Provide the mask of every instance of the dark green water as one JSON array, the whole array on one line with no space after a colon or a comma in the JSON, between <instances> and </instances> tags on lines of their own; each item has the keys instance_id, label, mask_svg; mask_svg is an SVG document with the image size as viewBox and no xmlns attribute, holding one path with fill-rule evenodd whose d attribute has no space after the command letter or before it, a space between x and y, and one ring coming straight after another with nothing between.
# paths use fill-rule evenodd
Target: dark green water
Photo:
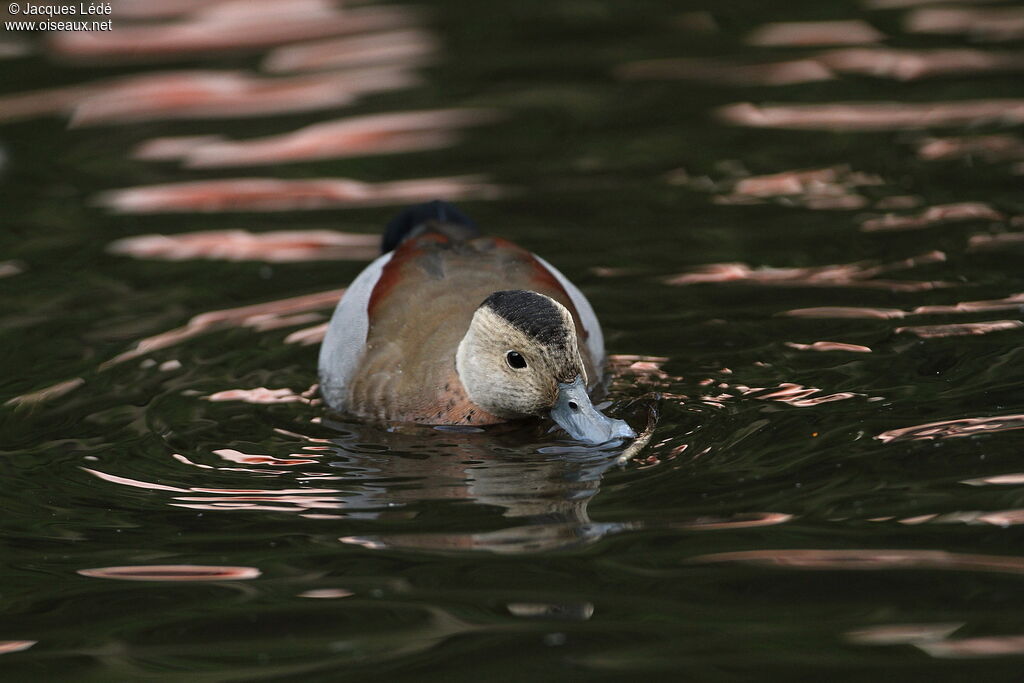
<instances>
[{"instance_id":1,"label":"dark green water","mask_svg":"<svg viewBox=\"0 0 1024 683\"><path fill-rule=\"evenodd\" d=\"M422 86L367 97L351 107L299 115L67 128L66 116L7 123L0 127L0 260L16 260L22 272L0 280L0 401L82 377L75 390L39 404L0 407L2 519L0 641L38 641L27 649L0 655L3 680L866 680L1019 680L1024 648L1024 468L1020 427L1024 421L1024 331L1010 324L988 334L922 337L901 327L1021 320L1020 306L884 318L792 317L785 311L823 307L901 309L1004 299L1024 290L1019 241L998 249L972 248L971 236L1012 233L1024 205L1011 161L920 159L914 150L927 137L1016 133L1012 118L908 131L775 130L726 125L711 112L731 103L927 102L1024 97L1023 73L953 75L905 82L859 75L781 87L615 78L616 67L639 59L729 56L783 62L821 49L748 46L742 38L769 21L867 19L898 47L1023 50L1022 41L975 44L963 36L905 34L903 10L867 10L854 3L554 0L493 3L431 2L429 23L445 46ZM610 412L641 428L655 405L661 417L649 446L624 468L613 464L618 451L574 448L542 429L397 433L336 421L315 405L204 401L218 391L264 387L302 392L316 381L316 347L284 343L298 327L221 329L101 370L140 339L183 325L197 314L343 287L364 263L339 261L284 263L138 260L106 253L107 244L124 236L231 228L260 232L295 228L377 233L396 207L318 211L113 216L92 203L101 190L144 184L249 175L295 178L338 176L377 181L479 173L517 190L503 199L459 203L484 228L528 247L555 264L584 290L603 321L609 354L661 357L615 376ZM128 158L132 146L156 136L226 133L239 138L284 132L338 115L466 106L500 109L502 121L473 129L453 149L222 171L195 171ZM879 180L852 190L857 208L819 210L802 195L748 204L715 203L737 177L841 165ZM864 280L666 284L669 277L712 262L794 269L864 261L893 263L937 250L946 256ZM37 55L0 61L0 88L12 93L159 67L71 67ZM912 216L934 205L982 201L1004 217L954 221L914 230L862 231L862 221L885 214L884 197L910 195L920 204L895 213ZM248 579L127 581L80 573L95 568L153 565L250 568ZM922 424L977 418L964 432L878 436ZM243 54L176 63L199 68L254 68L258 59ZM872 352L800 350L818 340L858 345ZM864 283L872 280L947 283L935 288ZM790 384L809 391L779 395Z\"/></svg>"}]
</instances>

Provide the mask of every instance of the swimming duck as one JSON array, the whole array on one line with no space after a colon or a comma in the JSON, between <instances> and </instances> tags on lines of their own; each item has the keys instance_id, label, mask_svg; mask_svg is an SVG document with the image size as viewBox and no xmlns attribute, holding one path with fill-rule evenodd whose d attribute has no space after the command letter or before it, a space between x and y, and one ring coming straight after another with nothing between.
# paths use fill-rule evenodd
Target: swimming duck
<instances>
[{"instance_id":1,"label":"swimming duck","mask_svg":"<svg viewBox=\"0 0 1024 683\"><path fill-rule=\"evenodd\" d=\"M355 278L334 311L319 354L321 395L332 410L387 422L411 422L432 425L487 425L534 416L549 416L575 440L595 444L636 435L624 421L606 417L593 406L588 391L600 384L605 358L602 332L590 302L557 269L536 255L504 239L483 236L472 221L450 204L438 201L407 208L389 224L382 240L382 254Z\"/></svg>"}]
</instances>

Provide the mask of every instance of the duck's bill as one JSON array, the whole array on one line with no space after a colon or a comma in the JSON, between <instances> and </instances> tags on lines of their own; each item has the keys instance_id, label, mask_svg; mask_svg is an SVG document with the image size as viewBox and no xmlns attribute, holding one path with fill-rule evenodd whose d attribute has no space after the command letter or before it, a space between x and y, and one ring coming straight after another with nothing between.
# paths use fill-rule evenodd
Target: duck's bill
<instances>
[{"instance_id":1,"label":"duck's bill","mask_svg":"<svg viewBox=\"0 0 1024 683\"><path fill-rule=\"evenodd\" d=\"M586 387L581 377L577 377L572 383L560 383L557 401L550 414L551 418L570 435L573 439L590 444L599 444L618 439L633 438L636 434L625 421L605 416L594 407L588 395Z\"/></svg>"}]
</instances>

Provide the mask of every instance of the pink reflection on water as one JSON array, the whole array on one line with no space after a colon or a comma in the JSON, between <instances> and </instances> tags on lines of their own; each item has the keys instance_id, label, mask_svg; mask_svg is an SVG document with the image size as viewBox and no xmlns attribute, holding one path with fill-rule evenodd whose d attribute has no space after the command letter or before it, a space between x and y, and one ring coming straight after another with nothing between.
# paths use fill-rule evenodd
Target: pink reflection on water
<instances>
[{"instance_id":1,"label":"pink reflection on water","mask_svg":"<svg viewBox=\"0 0 1024 683\"><path fill-rule=\"evenodd\" d=\"M661 369L662 365L669 360L667 357L645 356L625 354L613 354L608 357L608 362L612 368L615 375L630 375L638 378L650 380L679 380L683 378L670 376Z\"/></svg>"},{"instance_id":2,"label":"pink reflection on water","mask_svg":"<svg viewBox=\"0 0 1024 683\"><path fill-rule=\"evenodd\" d=\"M884 197L875 202L875 208L883 210L896 209L906 209L915 208L923 204L923 200L920 196L914 195L891 195L893 196Z\"/></svg>"},{"instance_id":3,"label":"pink reflection on water","mask_svg":"<svg viewBox=\"0 0 1024 683\"><path fill-rule=\"evenodd\" d=\"M96 203L122 214L181 212L249 212L329 209L382 206L427 201L441 195L453 201L460 199L492 199L503 195L502 189L487 183L479 175L372 183L367 183L345 178L327 178L295 180L268 178L238 178L175 183L128 188L102 193Z\"/></svg>"},{"instance_id":4,"label":"pink reflection on water","mask_svg":"<svg viewBox=\"0 0 1024 683\"><path fill-rule=\"evenodd\" d=\"M910 33L939 34L943 35L964 34L975 40L984 41L1004 41L1024 38L1024 8L1017 7L1007 8L976 8L955 7L951 8L925 8L915 9L906 16L904 22L904 30Z\"/></svg>"},{"instance_id":5,"label":"pink reflection on water","mask_svg":"<svg viewBox=\"0 0 1024 683\"><path fill-rule=\"evenodd\" d=\"M635 269L615 267L597 266L593 266L587 269L591 273L599 277L611 278L616 277L625 277L633 275L639 272L639 271Z\"/></svg>"},{"instance_id":6,"label":"pink reflection on water","mask_svg":"<svg viewBox=\"0 0 1024 683\"><path fill-rule=\"evenodd\" d=\"M120 476L114 475L83 467L83 470L99 478L109 482L132 487L152 490L178 492L188 492L190 489L175 487L162 484L152 483Z\"/></svg>"},{"instance_id":7,"label":"pink reflection on water","mask_svg":"<svg viewBox=\"0 0 1024 683\"><path fill-rule=\"evenodd\" d=\"M232 496L259 495L271 496L276 495L314 495L319 496L340 493L335 489L315 489L311 488L293 489L234 489L195 487L184 488L176 487L117 476L83 467L82 470L102 479L113 483L151 490L169 491L179 493L202 493L223 494ZM266 473L268 470L245 470L248 471ZM182 455L179 460L188 461Z\"/></svg>"},{"instance_id":8,"label":"pink reflection on water","mask_svg":"<svg viewBox=\"0 0 1024 683\"><path fill-rule=\"evenodd\" d=\"M742 263L730 263L710 264L697 267L688 272L669 277L664 282L671 285L687 285L717 282L740 282L763 285L772 285L796 287L843 287L883 289L889 291L921 291L950 286L952 283L876 279L879 274L945 261L946 255L938 250L886 264L860 262L801 268L752 268Z\"/></svg>"},{"instance_id":9,"label":"pink reflection on water","mask_svg":"<svg viewBox=\"0 0 1024 683\"><path fill-rule=\"evenodd\" d=\"M977 202L965 202L952 204L932 206L916 214L908 215L888 214L882 217L869 219L861 223L861 229L866 232L920 229L952 222L981 220L988 221L1002 221L1006 219L1006 215L985 203Z\"/></svg>"},{"instance_id":10,"label":"pink reflection on water","mask_svg":"<svg viewBox=\"0 0 1024 683\"><path fill-rule=\"evenodd\" d=\"M626 370L634 374L641 375L652 376L662 380L669 376L662 371L657 363L638 361L630 364Z\"/></svg>"},{"instance_id":11,"label":"pink reflection on water","mask_svg":"<svg viewBox=\"0 0 1024 683\"><path fill-rule=\"evenodd\" d=\"M718 118L729 124L750 127L804 130L857 131L910 130L950 126L979 126L985 124L1018 124L1024 122L1024 99L987 99L922 103L902 102L843 102L824 104L760 105L750 103L737 103L718 108L716 112Z\"/></svg>"},{"instance_id":12,"label":"pink reflection on water","mask_svg":"<svg viewBox=\"0 0 1024 683\"><path fill-rule=\"evenodd\" d=\"M172 453L171 457L178 461L188 465L203 469L216 469L210 465L198 463L193 462L186 457L180 454L176 453Z\"/></svg>"},{"instance_id":13,"label":"pink reflection on water","mask_svg":"<svg viewBox=\"0 0 1024 683\"><path fill-rule=\"evenodd\" d=\"M1024 415L1008 415L1004 416L954 419L928 423L904 428L889 430L874 437L885 443L910 440L929 440L967 436L1020 429L1024 429Z\"/></svg>"},{"instance_id":14,"label":"pink reflection on water","mask_svg":"<svg viewBox=\"0 0 1024 683\"><path fill-rule=\"evenodd\" d=\"M324 308L333 307L344 293L345 289L336 289L321 292L229 309L216 310L194 316L190 322L200 325L211 325L219 322L244 323L253 316L270 315L280 315Z\"/></svg>"},{"instance_id":15,"label":"pink reflection on water","mask_svg":"<svg viewBox=\"0 0 1024 683\"><path fill-rule=\"evenodd\" d=\"M923 50L873 48L852 48L825 52L813 58L834 71L907 81L939 76L1024 71L1024 52L991 52L972 49L947 49Z\"/></svg>"},{"instance_id":16,"label":"pink reflection on water","mask_svg":"<svg viewBox=\"0 0 1024 683\"><path fill-rule=\"evenodd\" d=\"M314 495L322 495L340 493L335 489L317 489L311 488L289 489L278 489L274 490L264 489L233 489L215 488L193 487L190 491L201 493L223 494L235 497L240 496L257 495L261 496L284 495L302 495L307 494Z\"/></svg>"},{"instance_id":17,"label":"pink reflection on water","mask_svg":"<svg viewBox=\"0 0 1024 683\"><path fill-rule=\"evenodd\" d=\"M78 377L72 379L60 382L37 391L17 396L8 400L3 404L6 406L29 406L39 404L59 398L71 392L85 384L85 379Z\"/></svg>"},{"instance_id":18,"label":"pink reflection on water","mask_svg":"<svg viewBox=\"0 0 1024 683\"><path fill-rule=\"evenodd\" d=\"M992 162L1024 159L1024 139L1016 135L1008 134L993 134L955 137L931 137L921 140L917 146L917 153L919 158L930 161L978 158Z\"/></svg>"},{"instance_id":19,"label":"pink reflection on water","mask_svg":"<svg viewBox=\"0 0 1024 683\"><path fill-rule=\"evenodd\" d=\"M177 17L192 13L205 7L209 7L220 2L228 2L234 0L117 0L115 11L118 17L135 20L140 19L164 19ZM254 4L259 4L267 0L254 0Z\"/></svg>"},{"instance_id":20,"label":"pink reflection on water","mask_svg":"<svg viewBox=\"0 0 1024 683\"><path fill-rule=\"evenodd\" d=\"M131 349L102 364L101 369L142 356L153 351L169 347L209 332L237 327L259 328L275 318L279 319L287 315L333 307L341 297L345 290L334 290L231 309L212 311L194 316L186 325L141 340Z\"/></svg>"},{"instance_id":21,"label":"pink reflection on water","mask_svg":"<svg viewBox=\"0 0 1024 683\"><path fill-rule=\"evenodd\" d=\"M616 68L614 72L617 77L626 80L647 80L678 79L715 85L744 86L780 86L834 80L842 74L853 74L904 81L954 75L1001 73L1024 71L1024 51L993 52L970 49L940 49L922 50L873 47L835 49L793 60L760 62L734 59L684 58L657 59L626 63Z\"/></svg>"},{"instance_id":22,"label":"pink reflection on water","mask_svg":"<svg viewBox=\"0 0 1024 683\"><path fill-rule=\"evenodd\" d=\"M715 60L703 58L680 58L649 60L627 63L616 68L614 74L622 80L646 80L677 79L719 85L750 86L777 86L831 80L836 78L831 71L816 61L808 59L763 63L747 63L728 60Z\"/></svg>"},{"instance_id":23,"label":"pink reflection on water","mask_svg":"<svg viewBox=\"0 0 1024 683\"><path fill-rule=\"evenodd\" d=\"M115 21L111 31L69 31L50 33L48 46L57 56L78 62L108 62L178 60L188 56L222 52L247 51L306 40L403 27L413 23L417 15L407 8L383 6L343 9L325 0L293 0L273 2L247 0L198 4L193 11L163 12L164 16L187 14L177 20L154 23Z\"/></svg>"},{"instance_id":24,"label":"pink reflection on water","mask_svg":"<svg viewBox=\"0 0 1024 683\"><path fill-rule=\"evenodd\" d=\"M431 150L450 146L457 141L456 129L493 121L496 114L487 110L452 109L379 114L321 122L285 134L240 141L229 141L219 138L204 141L189 137L178 147L184 166L191 168L212 168L274 164L278 163ZM162 159L169 159L171 150L166 142L158 150ZM139 152L153 154L150 143L144 143Z\"/></svg>"},{"instance_id":25,"label":"pink reflection on water","mask_svg":"<svg viewBox=\"0 0 1024 683\"><path fill-rule=\"evenodd\" d=\"M99 369L104 370L117 364L140 357L154 351L170 347L209 332L239 327L262 331L306 323L322 318L318 315L312 317L304 312L326 308L333 308L345 290L341 289L306 295L236 308L212 311L194 316L186 325L138 341L133 348L102 364ZM4 405L31 405L58 398L83 385L83 378L75 378L41 390L10 399ZM160 367L173 369L173 365L164 364ZM311 399L308 395L303 394L300 399Z\"/></svg>"},{"instance_id":26,"label":"pink reflection on water","mask_svg":"<svg viewBox=\"0 0 1024 683\"><path fill-rule=\"evenodd\" d=\"M885 35L864 21L858 20L777 22L762 25L750 33L745 40L748 45L778 47L793 47L874 43L885 39Z\"/></svg>"},{"instance_id":27,"label":"pink reflection on water","mask_svg":"<svg viewBox=\"0 0 1024 683\"><path fill-rule=\"evenodd\" d=\"M802 569L841 570L932 569L1024 574L1024 558L1011 556L964 554L933 550L902 550L868 549L835 550L825 549L770 549L719 553L696 556L690 559L689 563L742 563Z\"/></svg>"},{"instance_id":28,"label":"pink reflection on water","mask_svg":"<svg viewBox=\"0 0 1024 683\"><path fill-rule=\"evenodd\" d=\"M312 437L307 435L284 429L274 426L273 431L278 434L305 442L324 444L329 444L333 442L329 439ZM313 384L308 391L303 393L303 396L310 397L316 394L319 390L319 384Z\"/></svg>"},{"instance_id":29,"label":"pink reflection on water","mask_svg":"<svg viewBox=\"0 0 1024 683\"><path fill-rule=\"evenodd\" d=\"M1003 527L1009 527L1024 524L1024 510L1018 509L986 511L957 511L945 513L934 513L899 519L898 523L906 525L916 525L928 523L953 524L986 524ZM972 483L970 480L962 483Z\"/></svg>"},{"instance_id":30,"label":"pink reflection on water","mask_svg":"<svg viewBox=\"0 0 1024 683\"><path fill-rule=\"evenodd\" d=\"M125 238L112 242L106 250L111 253L139 258L167 260L218 259L234 261L255 260L278 263L324 260L371 260L379 254L379 236L355 234L328 230L294 230L253 233L241 230L195 232L172 235L144 235Z\"/></svg>"},{"instance_id":31,"label":"pink reflection on water","mask_svg":"<svg viewBox=\"0 0 1024 683\"><path fill-rule=\"evenodd\" d=\"M299 597L318 599L338 599L353 596L353 592L345 589L335 588L326 588L324 589L316 589L308 590L298 594Z\"/></svg>"},{"instance_id":32,"label":"pink reflection on water","mask_svg":"<svg viewBox=\"0 0 1024 683\"><path fill-rule=\"evenodd\" d=\"M410 71L392 67L281 78L261 77L238 71L195 70L145 73L89 83L0 96L0 121L16 120L49 114L68 113L77 126L174 119L258 116L308 111L345 105L365 94L415 85L417 80ZM198 136L190 136L191 140L179 141L180 145L195 143ZM168 153L168 146L158 147L156 153Z\"/></svg>"},{"instance_id":33,"label":"pink reflection on water","mask_svg":"<svg viewBox=\"0 0 1024 683\"><path fill-rule=\"evenodd\" d=\"M213 581L255 579L261 575L261 570L252 567L230 566L176 565L140 565L138 566L120 566L77 570L77 574L90 577L136 581Z\"/></svg>"},{"instance_id":34,"label":"pink reflection on water","mask_svg":"<svg viewBox=\"0 0 1024 683\"><path fill-rule=\"evenodd\" d=\"M872 348L865 346L840 342L824 341L818 341L810 344L806 344L791 342L785 342L785 346L798 350L806 351L829 352L837 351L842 352L865 353L872 353Z\"/></svg>"},{"instance_id":35,"label":"pink reflection on water","mask_svg":"<svg viewBox=\"0 0 1024 683\"><path fill-rule=\"evenodd\" d=\"M388 64L399 63L405 67L420 66L430 62L432 57L439 51L439 43L429 32L416 29L382 32L363 36L311 41L280 47L269 53L262 63L262 70L272 73L307 71L378 64Z\"/></svg>"},{"instance_id":36,"label":"pink reflection on water","mask_svg":"<svg viewBox=\"0 0 1024 683\"><path fill-rule=\"evenodd\" d=\"M290 495L244 496L232 495L230 496L175 496L174 501L182 501L168 504L174 507L199 510L220 511L233 511L242 510L251 511L292 512L319 509L342 509L345 505L334 497L326 497ZM335 515L336 519L342 518Z\"/></svg>"},{"instance_id":37,"label":"pink reflection on water","mask_svg":"<svg viewBox=\"0 0 1024 683\"><path fill-rule=\"evenodd\" d=\"M731 193L715 196L713 202L726 205L762 203L771 199L777 199L789 205L798 204L810 209L850 209L861 208L867 204L867 199L854 191L857 187L882 185L884 181L878 176L852 171L846 164L822 169L797 170L740 178L734 183Z\"/></svg>"},{"instance_id":38,"label":"pink reflection on water","mask_svg":"<svg viewBox=\"0 0 1024 683\"><path fill-rule=\"evenodd\" d=\"M0 641L0 654L12 653L26 650L38 643L38 641L32 640L10 640L6 641Z\"/></svg>"},{"instance_id":39,"label":"pink reflection on water","mask_svg":"<svg viewBox=\"0 0 1024 683\"><path fill-rule=\"evenodd\" d=\"M931 513L929 514L919 515L898 520L901 524L913 526L933 521L940 516L936 513Z\"/></svg>"},{"instance_id":40,"label":"pink reflection on water","mask_svg":"<svg viewBox=\"0 0 1024 683\"><path fill-rule=\"evenodd\" d=\"M1024 484L1024 473L1017 473L1013 474L1006 474L974 479L964 480L961 483L978 486L983 485L1017 485Z\"/></svg>"},{"instance_id":41,"label":"pink reflection on water","mask_svg":"<svg viewBox=\"0 0 1024 683\"><path fill-rule=\"evenodd\" d=\"M784 316L814 318L850 318L873 319L898 319L918 315L927 315L970 314L984 312L1011 311L1020 311L1024 305L1024 293L1017 293L1002 299L961 302L953 305L934 305L920 306L908 311L897 309L886 309L855 307L820 307L790 310L779 314Z\"/></svg>"},{"instance_id":42,"label":"pink reflection on water","mask_svg":"<svg viewBox=\"0 0 1024 683\"><path fill-rule=\"evenodd\" d=\"M8 260L0 262L0 278L11 277L23 273L26 267L25 264L19 261Z\"/></svg>"},{"instance_id":43,"label":"pink reflection on water","mask_svg":"<svg viewBox=\"0 0 1024 683\"><path fill-rule=\"evenodd\" d=\"M224 139L222 135L196 135L192 136L159 137L150 139L136 146L130 155L136 159L152 161L161 161L178 159L184 156L191 150L210 143L218 142Z\"/></svg>"},{"instance_id":44,"label":"pink reflection on water","mask_svg":"<svg viewBox=\"0 0 1024 683\"><path fill-rule=\"evenodd\" d=\"M1020 311L1024 305L1024 293L1017 293L1001 299L962 302L952 305L936 305L920 306L911 310L908 314L917 315L971 313L1007 311Z\"/></svg>"},{"instance_id":45,"label":"pink reflection on water","mask_svg":"<svg viewBox=\"0 0 1024 683\"><path fill-rule=\"evenodd\" d=\"M76 125L86 125L118 121L201 116L236 116L280 113L306 110L347 103L360 94L382 88L401 87L411 79L407 72L362 72L352 75L327 75L297 79L272 79L255 77L241 72L207 70L203 71L177 71L140 74L80 85L59 87L0 97L0 121L28 118L46 114L66 113L74 116ZM301 96L306 100L288 103L288 99ZM380 77L381 83L371 82Z\"/></svg>"},{"instance_id":46,"label":"pink reflection on water","mask_svg":"<svg viewBox=\"0 0 1024 683\"><path fill-rule=\"evenodd\" d=\"M698 518L689 522L670 523L670 527L698 530L714 530L748 528L752 528L782 524L794 519L792 514L769 512L749 513L729 518Z\"/></svg>"},{"instance_id":47,"label":"pink reflection on water","mask_svg":"<svg viewBox=\"0 0 1024 683\"><path fill-rule=\"evenodd\" d=\"M1016 655L1024 655L1024 635L1010 635L1006 636L989 636L970 638L917 642L913 644L932 657L941 658L971 658Z\"/></svg>"},{"instance_id":48,"label":"pink reflection on water","mask_svg":"<svg viewBox=\"0 0 1024 683\"><path fill-rule=\"evenodd\" d=\"M826 168L792 171L743 178L737 181L734 188L735 193L763 197L820 193L825 189L840 185L843 190L853 187L882 185L883 181L878 176L851 171L848 166L835 166Z\"/></svg>"},{"instance_id":49,"label":"pink reflection on water","mask_svg":"<svg viewBox=\"0 0 1024 683\"><path fill-rule=\"evenodd\" d=\"M915 646L931 656L939 658L965 658L986 657L1024 654L1024 635L986 636L967 638L950 638L953 634L966 624L956 623L910 624L892 624L875 626L848 632L844 635L851 642L862 645L886 645L907 644Z\"/></svg>"},{"instance_id":50,"label":"pink reflection on water","mask_svg":"<svg viewBox=\"0 0 1024 683\"><path fill-rule=\"evenodd\" d=\"M308 454L292 454L293 457L287 458L278 458L266 455L247 454L233 449L217 449L212 452L228 461L243 464L267 465L276 466L292 466L304 464L313 464L319 462Z\"/></svg>"},{"instance_id":51,"label":"pink reflection on water","mask_svg":"<svg viewBox=\"0 0 1024 683\"><path fill-rule=\"evenodd\" d=\"M904 318L906 314L903 310L895 309L888 309L864 307L811 307L813 308L795 309L778 314L783 316L808 318L845 319L875 319L880 320Z\"/></svg>"},{"instance_id":52,"label":"pink reflection on water","mask_svg":"<svg viewBox=\"0 0 1024 683\"><path fill-rule=\"evenodd\" d=\"M262 332L311 323L312 322L318 322L324 319L323 315L316 313L304 313L302 314L284 316L274 315L261 316L253 318L247 326L258 332Z\"/></svg>"},{"instance_id":53,"label":"pink reflection on water","mask_svg":"<svg viewBox=\"0 0 1024 683\"><path fill-rule=\"evenodd\" d=\"M415 85L419 81L410 71L396 68L380 68L341 73L329 73L281 78L256 77L245 73L204 71L157 73L126 80L117 86L93 91L74 104L71 125L80 126L161 120L205 118L231 118L303 112L348 105L362 95Z\"/></svg>"},{"instance_id":54,"label":"pink reflection on water","mask_svg":"<svg viewBox=\"0 0 1024 683\"><path fill-rule=\"evenodd\" d=\"M778 388L767 389L757 388L745 388L737 387L743 394L755 399L776 401L799 407L811 407L816 405L858 397L864 394L841 392L820 396L814 396L822 391L818 388L808 387L793 383L781 383Z\"/></svg>"},{"instance_id":55,"label":"pink reflection on water","mask_svg":"<svg viewBox=\"0 0 1024 683\"><path fill-rule=\"evenodd\" d=\"M337 539L342 543L359 546L371 550L382 550L388 547L385 543L368 538L353 536L347 536ZM459 543L459 539L453 537L451 544L458 546L466 545L471 546L472 544L469 539L463 543Z\"/></svg>"},{"instance_id":56,"label":"pink reflection on water","mask_svg":"<svg viewBox=\"0 0 1024 683\"><path fill-rule=\"evenodd\" d=\"M40 116L61 113L70 113L75 105L89 95L108 87L117 87L121 84L133 80L132 76L126 78L86 85L65 86L34 91L0 96L0 122L34 118Z\"/></svg>"},{"instance_id":57,"label":"pink reflection on water","mask_svg":"<svg viewBox=\"0 0 1024 683\"><path fill-rule=\"evenodd\" d=\"M298 394L287 388L273 389L260 387L252 389L238 389L226 390L209 395L203 398L212 402L237 401L254 404L303 403L310 404L310 399Z\"/></svg>"},{"instance_id":58,"label":"pink reflection on water","mask_svg":"<svg viewBox=\"0 0 1024 683\"><path fill-rule=\"evenodd\" d=\"M296 343L305 346L316 344L322 342L326 334L330 322L324 322L324 323L298 330L288 335L283 341L289 344Z\"/></svg>"},{"instance_id":59,"label":"pink reflection on water","mask_svg":"<svg viewBox=\"0 0 1024 683\"><path fill-rule=\"evenodd\" d=\"M1024 244L1024 232L1017 232L1015 233L981 234L970 236L968 240L968 251L972 252L992 250L1010 247L1018 247Z\"/></svg>"},{"instance_id":60,"label":"pink reflection on water","mask_svg":"<svg viewBox=\"0 0 1024 683\"><path fill-rule=\"evenodd\" d=\"M510 614L525 619L543 619L584 621L588 620L593 616L595 609L593 603L588 602L566 603L538 602L510 602L505 605Z\"/></svg>"},{"instance_id":61,"label":"pink reflection on water","mask_svg":"<svg viewBox=\"0 0 1024 683\"><path fill-rule=\"evenodd\" d=\"M111 483L154 491L168 491L175 494L168 504L174 507L202 510L254 510L302 513L311 510L337 510L345 507L344 499L338 497L340 490L324 488L274 489L235 489L196 487L183 488L122 477L86 468L81 469ZM294 454L305 457L293 458L277 458L244 454L231 449L221 449L214 452L227 461L262 466L292 466L319 462L306 454ZM221 471L236 471L254 473L262 475L285 475L285 470L221 467L216 467ZM192 462L181 456L179 460L196 466L210 468Z\"/></svg>"},{"instance_id":62,"label":"pink reflection on water","mask_svg":"<svg viewBox=\"0 0 1024 683\"><path fill-rule=\"evenodd\" d=\"M925 641L941 640L951 635L963 626L963 622L951 623L892 624L879 625L850 631L843 635L851 642L864 645L887 645L915 643Z\"/></svg>"},{"instance_id":63,"label":"pink reflection on water","mask_svg":"<svg viewBox=\"0 0 1024 683\"><path fill-rule=\"evenodd\" d=\"M1014 509L1010 510L994 511L981 514L976 517L976 521L1002 527L1009 527L1024 524L1024 509Z\"/></svg>"},{"instance_id":64,"label":"pink reflection on water","mask_svg":"<svg viewBox=\"0 0 1024 683\"><path fill-rule=\"evenodd\" d=\"M822 192L814 192L803 195L779 197L779 202L786 206L799 206L812 210L850 210L864 208L868 203L868 199L861 194L838 187ZM719 205L746 205L767 203L766 199L746 194L732 193L723 195L717 195L712 198L712 202Z\"/></svg>"},{"instance_id":65,"label":"pink reflection on water","mask_svg":"<svg viewBox=\"0 0 1024 683\"><path fill-rule=\"evenodd\" d=\"M1024 322L1016 320L995 321L938 325L912 326L897 327L894 332L898 334L903 333L912 334L924 339L964 336L972 336L983 335L998 332L1024 328Z\"/></svg>"}]
</instances>

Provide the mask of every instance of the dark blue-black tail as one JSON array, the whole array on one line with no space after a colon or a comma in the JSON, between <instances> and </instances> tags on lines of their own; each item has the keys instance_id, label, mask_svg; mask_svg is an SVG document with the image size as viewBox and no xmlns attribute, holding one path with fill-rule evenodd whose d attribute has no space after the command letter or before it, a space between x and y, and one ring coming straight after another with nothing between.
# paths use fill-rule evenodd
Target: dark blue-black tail
<instances>
[{"instance_id":1,"label":"dark blue-black tail","mask_svg":"<svg viewBox=\"0 0 1024 683\"><path fill-rule=\"evenodd\" d=\"M438 200L408 207L403 210L388 223L382 239L382 254L393 250L406 239L421 232L417 229L428 227L432 225L456 225L466 228L466 237L474 237L480 234L476 224L452 204Z\"/></svg>"}]
</instances>

